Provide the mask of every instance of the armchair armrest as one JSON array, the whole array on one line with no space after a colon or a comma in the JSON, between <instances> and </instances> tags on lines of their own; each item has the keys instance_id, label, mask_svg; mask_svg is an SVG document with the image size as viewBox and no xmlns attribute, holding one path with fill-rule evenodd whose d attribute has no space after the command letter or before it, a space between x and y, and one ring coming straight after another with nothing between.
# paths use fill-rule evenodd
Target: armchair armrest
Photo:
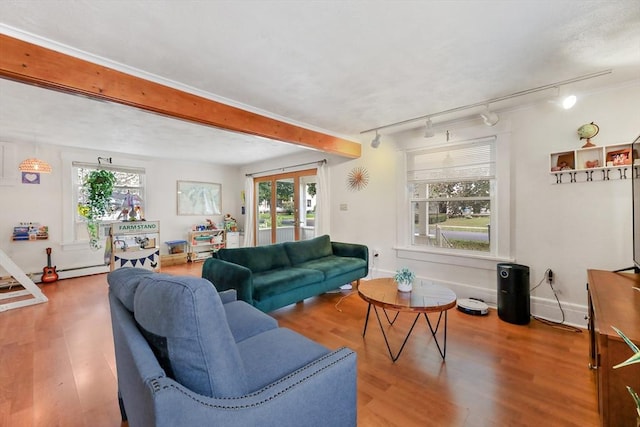
<instances>
[{"instance_id":1,"label":"armchair armrest","mask_svg":"<svg viewBox=\"0 0 640 427\"><path fill-rule=\"evenodd\" d=\"M237 298L253 305L253 297L252 274L251 270L243 266L225 261L215 258L208 258L203 265L202 273L202 277L208 280L214 285L218 292L222 292L231 289L235 289L237 293Z\"/></svg>"},{"instance_id":2,"label":"armchair armrest","mask_svg":"<svg viewBox=\"0 0 640 427\"><path fill-rule=\"evenodd\" d=\"M369 257L368 248L366 245L347 243L339 242L331 242L333 254L339 256L351 257L355 257L360 258L364 260L368 263L368 255Z\"/></svg>"},{"instance_id":3,"label":"armchair armrest","mask_svg":"<svg viewBox=\"0 0 640 427\"><path fill-rule=\"evenodd\" d=\"M223 425L231 427L244 427L250 425L298 427L303 419L305 426L316 427L324 426L341 427L355 427L357 419L356 384L356 354L348 348L341 348L322 357L260 390L242 397L220 399L207 397L194 393L167 377L155 378L148 381L148 386L153 394L155 418L158 427L176 426Z\"/></svg>"},{"instance_id":4,"label":"armchair armrest","mask_svg":"<svg viewBox=\"0 0 640 427\"><path fill-rule=\"evenodd\" d=\"M219 295L223 304L226 304L237 300L237 291L234 289L229 289L224 291L218 292Z\"/></svg>"}]
</instances>

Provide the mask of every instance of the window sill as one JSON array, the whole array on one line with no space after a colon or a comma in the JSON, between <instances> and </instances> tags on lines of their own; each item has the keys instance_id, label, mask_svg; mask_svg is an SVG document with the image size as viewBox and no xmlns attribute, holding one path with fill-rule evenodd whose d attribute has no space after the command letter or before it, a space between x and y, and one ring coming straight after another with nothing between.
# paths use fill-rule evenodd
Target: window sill
<instances>
[{"instance_id":1,"label":"window sill","mask_svg":"<svg viewBox=\"0 0 640 427\"><path fill-rule=\"evenodd\" d=\"M407 246L393 248L397 251L397 257L401 259L407 259L426 262L484 269L489 270L496 270L496 264L503 262L514 262L514 259L490 255L486 255L464 252L450 252L439 250L438 251L423 247Z\"/></svg>"}]
</instances>

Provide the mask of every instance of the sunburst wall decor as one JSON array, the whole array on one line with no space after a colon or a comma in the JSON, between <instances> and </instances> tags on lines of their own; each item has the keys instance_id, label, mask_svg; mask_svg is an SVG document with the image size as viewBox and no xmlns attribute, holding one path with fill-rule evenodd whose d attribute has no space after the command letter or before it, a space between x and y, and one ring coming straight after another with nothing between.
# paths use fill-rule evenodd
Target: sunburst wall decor
<instances>
[{"instance_id":1,"label":"sunburst wall decor","mask_svg":"<svg viewBox=\"0 0 640 427\"><path fill-rule=\"evenodd\" d=\"M362 167L355 167L349 172L347 181L349 189L356 191L360 190L366 187L369 181L369 174L366 168Z\"/></svg>"}]
</instances>

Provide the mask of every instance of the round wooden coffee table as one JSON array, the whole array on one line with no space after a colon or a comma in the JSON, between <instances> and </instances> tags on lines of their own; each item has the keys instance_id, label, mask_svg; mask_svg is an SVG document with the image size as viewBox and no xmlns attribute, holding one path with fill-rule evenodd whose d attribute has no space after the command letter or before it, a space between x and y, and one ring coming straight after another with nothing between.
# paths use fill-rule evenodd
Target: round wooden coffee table
<instances>
[{"instance_id":1,"label":"round wooden coffee table","mask_svg":"<svg viewBox=\"0 0 640 427\"><path fill-rule=\"evenodd\" d=\"M456 306L457 297L453 291L441 285L414 283L412 292L398 292L396 282L391 278L382 278L359 282L358 293L368 304L367 313L363 333L363 338L366 333L371 307L373 306L376 316L391 358L394 363L402 352L408 340L419 317L423 315L428 325L442 359L444 360L446 355L447 311ZM395 356L391 350L377 307L381 308L389 324L393 325L400 312L410 312L417 314L397 354ZM442 349L436 335L439 327L444 313L444 323L443 328L444 341ZM438 317L434 327L426 313L438 313ZM387 310L396 312L394 317L390 320Z\"/></svg>"}]
</instances>

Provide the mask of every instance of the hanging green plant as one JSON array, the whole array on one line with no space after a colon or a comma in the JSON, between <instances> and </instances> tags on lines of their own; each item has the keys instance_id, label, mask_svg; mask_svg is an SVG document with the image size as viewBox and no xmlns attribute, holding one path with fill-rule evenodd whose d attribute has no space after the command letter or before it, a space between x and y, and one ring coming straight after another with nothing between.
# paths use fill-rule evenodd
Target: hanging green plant
<instances>
[{"instance_id":1,"label":"hanging green plant","mask_svg":"<svg viewBox=\"0 0 640 427\"><path fill-rule=\"evenodd\" d=\"M99 219L110 211L110 206L111 198L116 180L115 174L111 171L105 170L94 170L89 173L85 179L82 189L86 202L85 204L79 204L78 209L79 214L87 219L87 226L89 234L91 248L95 250L100 249L99 238Z\"/></svg>"}]
</instances>

